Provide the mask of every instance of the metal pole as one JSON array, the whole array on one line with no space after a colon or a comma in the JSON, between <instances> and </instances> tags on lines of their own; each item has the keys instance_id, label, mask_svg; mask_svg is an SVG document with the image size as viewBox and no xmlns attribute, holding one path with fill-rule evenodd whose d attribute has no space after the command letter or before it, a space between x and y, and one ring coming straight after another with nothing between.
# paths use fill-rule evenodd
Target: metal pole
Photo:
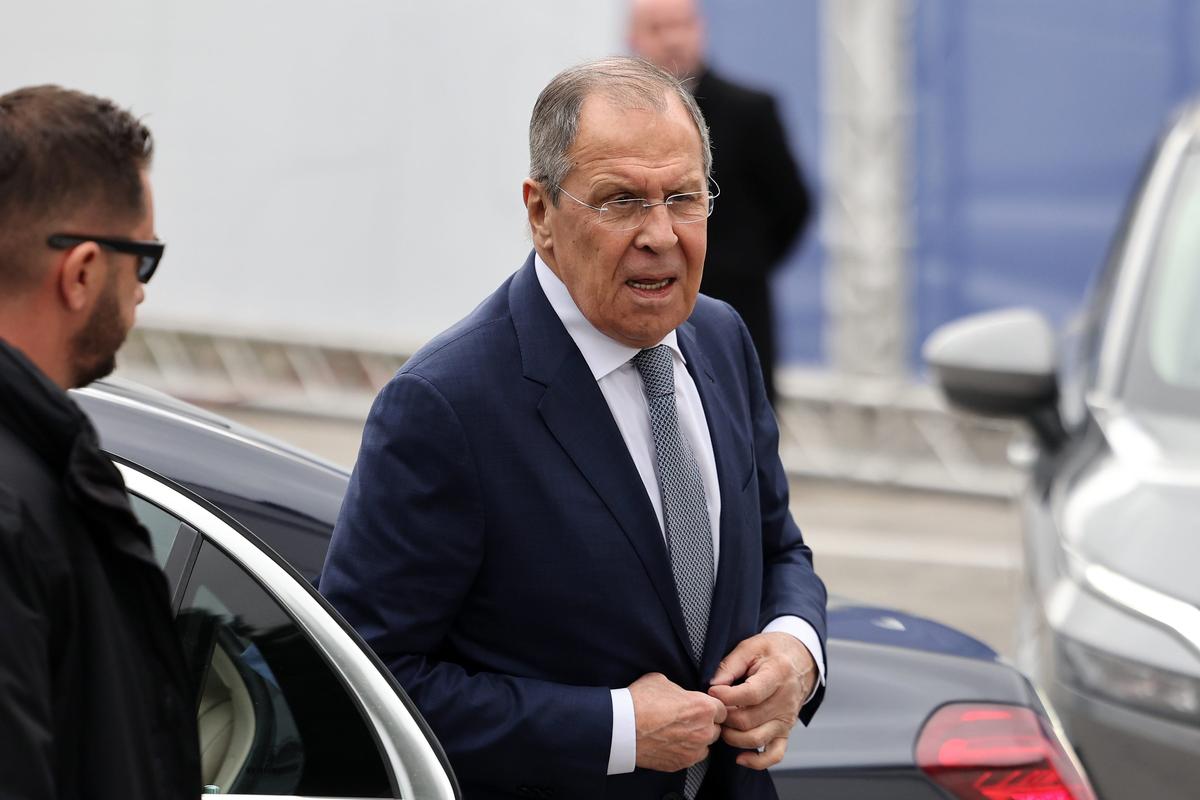
<instances>
[{"instance_id":1,"label":"metal pole","mask_svg":"<svg viewBox=\"0 0 1200 800\"><path fill-rule=\"evenodd\" d=\"M829 257L826 291L828 357L832 369L841 374L901 379L907 376L909 322L907 265L912 228L908 162L911 113L910 0L826 0L823 4L823 142L826 200L822 233Z\"/></svg>"}]
</instances>

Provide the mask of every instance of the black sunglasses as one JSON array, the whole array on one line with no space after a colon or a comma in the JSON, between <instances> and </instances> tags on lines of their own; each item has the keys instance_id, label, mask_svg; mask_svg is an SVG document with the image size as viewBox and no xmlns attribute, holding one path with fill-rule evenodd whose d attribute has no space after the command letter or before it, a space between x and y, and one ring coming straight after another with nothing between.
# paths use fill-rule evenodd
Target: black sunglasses
<instances>
[{"instance_id":1,"label":"black sunglasses","mask_svg":"<svg viewBox=\"0 0 1200 800\"><path fill-rule=\"evenodd\" d=\"M47 243L51 248L63 250L88 242L93 242L99 246L118 252L138 256L137 277L141 283L147 283L156 271L165 251L165 243L157 241L144 241L94 236L67 234L53 234L47 239Z\"/></svg>"}]
</instances>

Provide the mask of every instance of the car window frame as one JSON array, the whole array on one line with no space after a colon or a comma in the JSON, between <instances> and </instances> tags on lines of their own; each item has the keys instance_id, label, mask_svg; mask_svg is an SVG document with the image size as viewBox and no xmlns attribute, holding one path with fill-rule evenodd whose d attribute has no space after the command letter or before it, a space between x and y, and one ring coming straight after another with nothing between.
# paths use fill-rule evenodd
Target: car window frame
<instances>
[{"instance_id":1,"label":"car window frame","mask_svg":"<svg viewBox=\"0 0 1200 800\"><path fill-rule=\"evenodd\" d=\"M167 578L172 614L177 616L190 577L192 568L201 549L203 538L201 534L170 511L138 495L130 495L152 506L176 521L177 529L169 552L161 569ZM135 508L134 515L139 516ZM145 526L145 520L139 519Z\"/></svg>"},{"instance_id":2,"label":"car window frame","mask_svg":"<svg viewBox=\"0 0 1200 800\"><path fill-rule=\"evenodd\" d=\"M1101 410L1121 401L1138 327L1138 314L1153 265L1157 242L1175 188L1179 167L1196 137L1196 109L1179 114L1164 135L1142 193L1132 214L1127 245L1121 254L1103 336L1100 344L1099 361L1094 383L1088 394L1088 405Z\"/></svg>"},{"instance_id":3,"label":"car window frame","mask_svg":"<svg viewBox=\"0 0 1200 800\"><path fill-rule=\"evenodd\" d=\"M411 800L461 800L462 795L446 755L410 699L383 664L297 570L234 521L186 489L139 466L113 458L130 493L161 508L198 532L200 537L230 557L277 602L284 607L351 696L378 745L396 797ZM193 555L178 590L180 597L195 559Z\"/></svg>"},{"instance_id":4,"label":"car window frame","mask_svg":"<svg viewBox=\"0 0 1200 800\"><path fill-rule=\"evenodd\" d=\"M1186 179L1197 182L1196 170L1200 169L1200 140L1194 131L1172 167L1172 178L1168 193L1155 229L1154 247L1148 255L1148 262L1136 309L1136 321L1131 334L1121 388L1121 393L1127 407L1174 415L1187 416L1194 412L1194 397L1197 391L1196 387L1170 386L1152 363L1152 354L1148 340L1165 266L1162 262L1163 249L1169 243L1165 240L1167 223L1172 220L1182 197L1180 193ZM1164 392L1160 398L1152 396L1157 391Z\"/></svg>"}]
</instances>

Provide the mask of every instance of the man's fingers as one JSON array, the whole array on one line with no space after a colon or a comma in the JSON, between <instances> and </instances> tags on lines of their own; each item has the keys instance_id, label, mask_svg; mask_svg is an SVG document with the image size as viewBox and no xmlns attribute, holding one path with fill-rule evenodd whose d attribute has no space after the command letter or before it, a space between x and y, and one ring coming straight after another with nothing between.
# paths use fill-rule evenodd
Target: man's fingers
<instances>
[{"instance_id":1,"label":"man's fingers","mask_svg":"<svg viewBox=\"0 0 1200 800\"><path fill-rule=\"evenodd\" d=\"M684 690L659 673L651 673L640 678L628 687L633 698L636 735L635 765L657 771L674 772L691 766L707 757L710 747L722 734L721 724L727 717L728 711L722 703L703 692Z\"/></svg>"},{"instance_id":2,"label":"man's fingers","mask_svg":"<svg viewBox=\"0 0 1200 800\"><path fill-rule=\"evenodd\" d=\"M725 720L722 724L723 727L741 731L750 731L777 717L776 709L772 707L773 703L769 702L755 706L735 708L730 708Z\"/></svg>"},{"instance_id":3,"label":"man's fingers","mask_svg":"<svg viewBox=\"0 0 1200 800\"><path fill-rule=\"evenodd\" d=\"M726 686L730 685L736 680L744 676L758 654L756 648L748 643L753 640L746 640L741 643L721 661L710 685L716 686L721 685Z\"/></svg>"},{"instance_id":4,"label":"man's fingers","mask_svg":"<svg viewBox=\"0 0 1200 800\"><path fill-rule=\"evenodd\" d=\"M786 753L787 745L787 737L780 737L771 741L763 752L747 751L738 755L735 762L739 765L751 769L764 770L780 762Z\"/></svg>"},{"instance_id":5,"label":"man's fingers","mask_svg":"<svg viewBox=\"0 0 1200 800\"><path fill-rule=\"evenodd\" d=\"M725 722L728 716L728 709L724 703L715 698L707 698L713 701L714 721L718 727Z\"/></svg>"},{"instance_id":6,"label":"man's fingers","mask_svg":"<svg viewBox=\"0 0 1200 800\"><path fill-rule=\"evenodd\" d=\"M719 700L727 706L734 707L756 706L764 702L776 692L781 684L782 672L774 660L763 661L761 668L747 678L745 682L737 686L717 685L710 686L709 694Z\"/></svg>"},{"instance_id":7,"label":"man's fingers","mask_svg":"<svg viewBox=\"0 0 1200 800\"><path fill-rule=\"evenodd\" d=\"M751 730L743 731L725 726L722 733L722 739L731 746L743 749L757 749L781 737L786 738L790 732L792 725L777 718L774 718Z\"/></svg>"}]
</instances>

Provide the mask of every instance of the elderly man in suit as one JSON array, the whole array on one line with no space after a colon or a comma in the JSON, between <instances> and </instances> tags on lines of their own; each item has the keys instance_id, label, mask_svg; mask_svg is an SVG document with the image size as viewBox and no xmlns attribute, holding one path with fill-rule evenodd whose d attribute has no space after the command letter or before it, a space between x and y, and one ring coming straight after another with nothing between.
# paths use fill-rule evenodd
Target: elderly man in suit
<instances>
[{"instance_id":1,"label":"elderly man in suit","mask_svg":"<svg viewBox=\"0 0 1200 800\"><path fill-rule=\"evenodd\" d=\"M672 73L691 89L709 126L716 154L715 175L725 193L721 214L715 216L710 226L703 292L731 304L744 319L756 348L771 403L776 399L774 372L776 348L769 279L786 253L801 236L810 219L812 203L800 168L791 154L773 97L730 81L713 71L704 61L705 27L696 0L633 0L627 31L632 52Z\"/></svg>"},{"instance_id":2,"label":"elderly man in suit","mask_svg":"<svg viewBox=\"0 0 1200 800\"><path fill-rule=\"evenodd\" d=\"M642 60L610 59L565 70L541 92L530 125L531 172L522 189L535 252L469 316L422 348L382 391L372 410L322 578L320 588L395 673L441 740L468 798L770 798L776 795L765 769L781 759L795 720L810 718L822 698L826 592L788 509L788 487L777 453L777 432L746 326L727 305L699 295L712 199L707 128L690 94L670 75Z\"/></svg>"}]
</instances>

